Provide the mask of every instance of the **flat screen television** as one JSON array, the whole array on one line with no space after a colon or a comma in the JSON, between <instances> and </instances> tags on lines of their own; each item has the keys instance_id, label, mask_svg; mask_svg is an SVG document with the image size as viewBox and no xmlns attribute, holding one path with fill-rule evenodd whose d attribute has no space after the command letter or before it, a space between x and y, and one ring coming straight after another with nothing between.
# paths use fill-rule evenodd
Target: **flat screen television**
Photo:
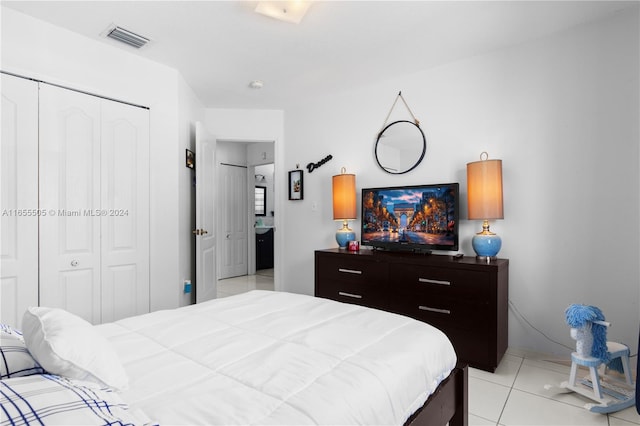
<instances>
[{"instance_id":1,"label":"flat screen television","mask_svg":"<svg viewBox=\"0 0 640 426\"><path fill-rule=\"evenodd\" d=\"M434 250L457 251L459 244L458 232L459 210L459 183L447 183L445 184L427 184L423 185L371 188L362 188L362 219L361 236L362 244L386 250L401 250L427 252Z\"/></svg>"}]
</instances>

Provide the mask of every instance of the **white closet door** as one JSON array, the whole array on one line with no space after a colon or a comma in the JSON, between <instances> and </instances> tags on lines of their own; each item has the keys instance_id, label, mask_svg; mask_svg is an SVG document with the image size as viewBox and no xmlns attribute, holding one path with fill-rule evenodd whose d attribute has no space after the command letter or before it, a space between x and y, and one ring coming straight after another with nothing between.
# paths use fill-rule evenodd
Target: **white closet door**
<instances>
[{"instance_id":1,"label":"white closet door","mask_svg":"<svg viewBox=\"0 0 640 426\"><path fill-rule=\"evenodd\" d=\"M248 274L248 239L247 224L248 218L247 168L240 166L231 166L220 164L220 197L221 229L218 240L220 257L219 274L220 279Z\"/></svg>"},{"instance_id":2,"label":"white closet door","mask_svg":"<svg viewBox=\"0 0 640 426\"><path fill-rule=\"evenodd\" d=\"M101 217L102 240L101 244L102 266L101 276L102 286L102 322L114 321L125 317L149 312L149 129L148 110L119 103L104 100L102 104L101 195L101 210L107 214Z\"/></svg>"},{"instance_id":3,"label":"white closet door","mask_svg":"<svg viewBox=\"0 0 640 426\"><path fill-rule=\"evenodd\" d=\"M100 99L95 97L47 85L41 83L40 98L40 163L39 188L40 208L53 213L40 218L40 306L60 307L78 315L93 323L99 323L101 319L100 264L100 221L94 214L100 210Z\"/></svg>"},{"instance_id":4,"label":"white closet door","mask_svg":"<svg viewBox=\"0 0 640 426\"><path fill-rule=\"evenodd\" d=\"M1 174L1 208L2 212L0 230L1 241L0 322L21 328L22 313L29 306L38 305L38 163L38 84L32 81L2 74L2 91Z\"/></svg>"}]
</instances>

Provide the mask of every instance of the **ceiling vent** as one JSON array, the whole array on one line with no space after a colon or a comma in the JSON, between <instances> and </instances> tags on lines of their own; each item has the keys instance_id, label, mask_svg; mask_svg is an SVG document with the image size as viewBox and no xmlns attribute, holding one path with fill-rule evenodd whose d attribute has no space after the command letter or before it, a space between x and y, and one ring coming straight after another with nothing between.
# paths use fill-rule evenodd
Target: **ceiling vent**
<instances>
[{"instance_id":1,"label":"ceiling vent","mask_svg":"<svg viewBox=\"0 0 640 426\"><path fill-rule=\"evenodd\" d=\"M150 39L144 37L118 26L113 26L108 29L106 33L106 37L108 37L138 49L146 45L150 40Z\"/></svg>"}]
</instances>

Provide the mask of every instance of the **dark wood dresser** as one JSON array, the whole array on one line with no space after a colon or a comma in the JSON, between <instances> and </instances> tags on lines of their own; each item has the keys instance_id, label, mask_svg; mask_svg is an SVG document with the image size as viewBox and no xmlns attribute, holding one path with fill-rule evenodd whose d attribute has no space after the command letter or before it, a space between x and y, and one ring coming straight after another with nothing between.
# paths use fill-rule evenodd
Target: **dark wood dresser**
<instances>
[{"instance_id":1,"label":"dark wood dresser","mask_svg":"<svg viewBox=\"0 0 640 426\"><path fill-rule=\"evenodd\" d=\"M477 261L475 257L456 258L452 256L366 250L357 252L335 249L315 251L315 296L371 307L412 317L437 327L447 335L453 344L459 360L477 368L494 372L508 346L508 259L499 259L489 263Z\"/></svg>"}]
</instances>

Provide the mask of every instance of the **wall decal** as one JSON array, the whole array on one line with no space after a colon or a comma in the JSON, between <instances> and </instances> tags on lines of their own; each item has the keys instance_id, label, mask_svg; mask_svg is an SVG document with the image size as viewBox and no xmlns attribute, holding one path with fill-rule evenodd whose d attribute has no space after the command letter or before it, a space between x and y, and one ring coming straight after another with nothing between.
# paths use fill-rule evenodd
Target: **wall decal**
<instances>
[{"instance_id":1,"label":"wall decal","mask_svg":"<svg viewBox=\"0 0 640 426\"><path fill-rule=\"evenodd\" d=\"M333 158L332 155L328 155L317 163L310 163L306 166L309 173L323 165L329 161Z\"/></svg>"}]
</instances>

